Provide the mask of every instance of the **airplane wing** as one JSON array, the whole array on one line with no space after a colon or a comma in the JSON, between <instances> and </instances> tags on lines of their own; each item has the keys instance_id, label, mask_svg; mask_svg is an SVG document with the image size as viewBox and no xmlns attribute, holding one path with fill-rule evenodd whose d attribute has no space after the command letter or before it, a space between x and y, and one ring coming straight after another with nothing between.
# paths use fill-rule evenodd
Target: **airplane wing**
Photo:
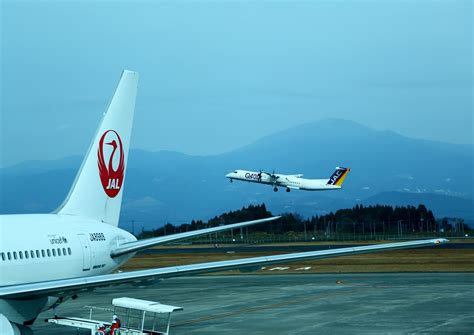
<instances>
[{"instance_id":1,"label":"airplane wing","mask_svg":"<svg viewBox=\"0 0 474 335\"><path fill-rule=\"evenodd\" d=\"M95 288L128 283L132 283L144 285L153 283L160 279L173 277L184 276L235 269L258 269L262 266L266 265L327 258L382 251L422 247L438 245L449 241L441 238L439 239L422 240L363 246L332 249L327 250L248 258L195 264L160 268L96 276L33 283L0 287L0 299L17 299L50 296L63 297L91 290Z\"/></svg>"},{"instance_id":2,"label":"airplane wing","mask_svg":"<svg viewBox=\"0 0 474 335\"><path fill-rule=\"evenodd\" d=\"M279 219L282 216L273 217L249 221L239 223L220 226L211 228L201 229L193 231L152 238L129 242L120 245L111 251L111 257L117 257L126 254L150 248L150 247L166 243L190 238L229 230L272 221Z\"/></svg>"}]
</instances>

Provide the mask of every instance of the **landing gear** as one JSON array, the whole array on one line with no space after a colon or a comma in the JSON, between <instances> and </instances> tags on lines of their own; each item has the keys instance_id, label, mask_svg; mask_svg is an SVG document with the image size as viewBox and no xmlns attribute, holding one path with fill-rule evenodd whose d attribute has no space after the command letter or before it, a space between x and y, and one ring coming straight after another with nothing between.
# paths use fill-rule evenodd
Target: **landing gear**
<instances>
[{"instance_id":1,"label":"landing gear","mask_svg":"<svg viewBox=\"0 0 474 335\"><path fill-rule=\"evenodd\" d=\"M231 177L230 179L230 183L233 183L233 179Z\"/></svg>"},{"instance_id":2,"label":"landing gear","mask_svg":"<svg viewBox=\"0 0 474 335\"><path fill-rule=\"evenodd\" d=\"M290 188L286 188L286 192L290 192Z\"/></svg>"},{"instance_id":3,"label":"landing gear","mask_svg":"<svg viewBox=\"0 0 474 335\"><path fill-rule=\"evenodd\" d=\"M277 192L278 190L279 189L275 186L273 189L274 192Z\"/></svg>"}]
</instances>

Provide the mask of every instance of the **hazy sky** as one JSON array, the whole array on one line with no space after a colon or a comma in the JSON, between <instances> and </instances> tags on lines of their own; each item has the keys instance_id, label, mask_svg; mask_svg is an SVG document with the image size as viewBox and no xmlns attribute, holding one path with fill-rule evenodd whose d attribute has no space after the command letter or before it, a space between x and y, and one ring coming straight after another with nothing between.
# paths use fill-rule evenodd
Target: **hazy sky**
<instances>
[{"instance_id":1,"label":"hazy sky","mask_svg":"<svg viewBox=\"0 0 474 335\"><path fill-rule=\"evenodd\" d=\"M50 159L85 153L123 68L139 71L141 76L132 141L132 147L150 150L175 150L191 154L214 154L230 150L287 127L331 117L350 119L377 129L391 129L408 136L458 143L473 143L473 1L340 1L179 1L119 2L115 1L43 2L1 1L1 153L0 166L31 159Z\"/></svg>"}]
</instances>

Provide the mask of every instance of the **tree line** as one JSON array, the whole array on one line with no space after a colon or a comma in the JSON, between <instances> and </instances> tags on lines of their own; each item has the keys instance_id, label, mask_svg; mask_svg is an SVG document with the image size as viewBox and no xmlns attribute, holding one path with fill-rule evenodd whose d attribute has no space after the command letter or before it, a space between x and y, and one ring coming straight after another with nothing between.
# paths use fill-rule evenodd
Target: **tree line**
<instances>
[{"instance_id":1,"label":"tree line","mask_svg":"<svg viewBox=\"0 0 474 335\"><path fill-rule=\"evenodd\" d=\"M292 233L299 233L304 234L305 239L309 236L319 235L350 234L410 234L436 232L450 232L459 227L459 221L454 224L447 219L437 220L431 210L427 209L425 205L421 204L417 207L413 206L397 206L379 205L369 206L357 205L349 209L343 209L324 215L317 215L310 218L305 218L295 213L289 213L281 214L282 218L276 221L247 227L245 233L260 233L272 235L278 235ZM205 222L201 220L192 220L190 224L173 225L168 223L162 227L147 231L142 231L140 238L160 236L196 230L269 217L273 216L264 203L259 205L250 205L241 209L224 213ZM462 229L467 228L462 221ZM231 234L229 232L220 234Z\"/></svg>"}]
</instances>

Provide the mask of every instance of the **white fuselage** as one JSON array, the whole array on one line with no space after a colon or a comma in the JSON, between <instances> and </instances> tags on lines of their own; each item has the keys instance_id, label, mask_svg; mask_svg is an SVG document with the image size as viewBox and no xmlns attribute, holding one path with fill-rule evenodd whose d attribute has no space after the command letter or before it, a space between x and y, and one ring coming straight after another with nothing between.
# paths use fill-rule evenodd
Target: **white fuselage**
<instances>
[{"instance_id":1,"label":"white fuselage","mask_svg":"<svg viewBox=\"0 0 474 335\"><path fill-rule=\"evenodd\" d=\"M281 187L292 188L310 191L327 190L340 189L340 186L328 185L328 179L307 179L303 178L299 175L295 175L273 174L273 176L267 173L243 170L235 170L225 176L231 180L238 180L271 185Z\"/></svg>"},{"instance_id":2,"label":"white fuselage","mask_svg":"<svg viewBox=\"0 0 474 335\"><path fill-rule=\"evenodd\" d=\"M123 230L108 224L71 216L51 214L33 214L29 215L0 215L0 286L15 285L53 280L92 276L110 273L134 255L133 253L128 255L116 258L110 258L110 250L119 244L137 240L134 236Z\"/></svg>"}]
</instances>

